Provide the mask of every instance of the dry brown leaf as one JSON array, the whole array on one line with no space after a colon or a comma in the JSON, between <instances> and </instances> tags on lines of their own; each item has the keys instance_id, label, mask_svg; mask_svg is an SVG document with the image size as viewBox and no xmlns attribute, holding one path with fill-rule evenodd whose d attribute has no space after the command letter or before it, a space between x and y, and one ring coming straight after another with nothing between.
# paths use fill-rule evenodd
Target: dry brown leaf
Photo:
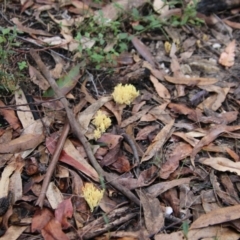
<instances>
[{"instance_id":1,"label":"dry brown leaf","mask_svg":"<svg viewBox=\"0 0 240 240\"><path fill-rule=\"evenodd\" d=\"M153 106L145 106L143 109L143 110L128 118L123 121L122 120L121 127L122 128L123 128L127 126L132 123L133 123L139 119L147 113L152 107Z\"/></svg>"},{"instance_id":2,"label":"dry brown leaf","mask_svg":"<svg viewBox=\"0 0 240 240\"><path fill-rule=\"evenodd\" d=\"M164 77L168 82L176 84L181 84L189 86L192 86L196 85L198 86L211 85L219 81L215 78L210 78L192 77L189 78L185 77L171 77L167 75L164 76Z\"/></svg>"},{"instance_id":3,"label":"dry brown leaf","mask_svg":"<svg viewBox=\"0 0 240 240\"><path fill-rule=\"evenodd\" d=\"M28 63L29 69L29 73L31 81L33 81L33 83L35 83L38 87L39 85L39 88L45 91L46 90L50 87L49 83L48 82L38 70Z\"/></svg>"},{"instance_id":4,"label":"dry brown leaf","mask_svg":"<svg viewBox=\"0 0 240 240\"><path fill-rule=\"evenodd\" d=\"M184 235L182 231L176 231L178 232L173 232L169 234L165 233L158 234L154 236L154 240L174 240L172 239L177 240L182 240L184 239ZM193 240L193 238L190 239Z\"/></svg>"},{"instance_id":5,"label":"dry brown leaf","mask_svg":"<svg viewBox=\"0 0 240 240\"><path fill-rule=\"evenodd\" d=\"M154 86L154 87L160 98L167 99L169 99L171 96L169 92L165 86L159 82L157 78L156 78L152 75L150 75L150 79Z\"/></svg>"},{"instance_id":6,"label":"dry brown leaf","mask_svg":"<svg viewBox=\"0 0 240 240\"><path fill-rule=\"evenodd\" d=\"M141 203L143 208L145 224L148 231L150 235L153 235L157 233L164 225L164 216L162 211L160 207L160 203L158 199L156 198L149 197L143 190L136 190L140 198Z\"/></svg>"},{"instance_id":7,"label":"dry brown leaf","mask_svg":"<svg viewBox=\"0 0 240 240\"><path fill-rule=\"evenodd\" d=\"M122 119L122 112L124 107L121 105L116 105L114 101L108 101L110 102L106 102L104 105L107 109L113 113L117 121L118 125L121 125Z\"/></svg>"},{"instance_id":8,"label":"dry brown leaf","mask_svg":"<svg viewBox=\"0 0 240 240\"><path fill-rule=\"evenodd\" d=\"M24 93L20 87L19 89L15 91L15 97L16 105L22 105L24 106L19 106L16 108L22 111L17 111L17 114L22 125L24 129L29 127L30 126L35 123L35 121L33 117L33 115L31 111L27 101Z\"/></svg>"},{"instance_id":9,"label":"dry brown leaf","mask_svg":"<svg viewBox=\"0 0 240 240\"><path fill-rule=\"evenodd\" d=\"M222 188L219 183L213 169L210 174L210 181L213 187L214 192L222 201L222 202L228 206L231 205L238 205L239 203L239 201L233 197L235 196L233 195L231 196L230 194L222 190Z\"/></svg>"},{"instance_id":10,"label":"dry brown leaf","mask_svg":"<svg viewBox=\"0 0 240 240\"><path fill-rule=\"evenodd\" d=\"M148 114L145 115L141 117L140 121L143 122L147 122L156 121L157 119L157 118L153 116L154 115L148 113Z\"/></svg>"},{"instance_id":11,"label":"dry brown leaf","mask_svg":"<svg viewBox=\"0 0 240 240\"><path fill-rule=\"evenodd\" d=\"M4 169L1 176L0 185L0 198L8 196L9 188L8 190L9 186L10 177L14 171L15 171L17 166L16 165L15 163L10 163L12 164L7 165Z\"/></svg>"},{"instance_id":12,"label":"dry brown leaf","mask_svg":"<svg viewBox=\"0 0 240 240\"><path fill-rule=\"evenodd\" d=\"M192 146L194 147L199 141L200 140L193 138L195 137L189 136L185 133L183 132L175 132L172 134L181 138L191 145Z\"/></svg>"},{"instance_id":13,"label":"dry brown leaf","mask_svg":"<svg viewBox=\"0 0 240 240\"><path fill-rule=\"evenodd\" d=\"M159 129L159 125L149 125L151 126L147 126L141 129L138 133L136 137L136 140L143 140L147 139L147 138L149 134L157 129Z\"/></svg>"},{"instance_id":14,"label":"dry brown leaf","mask_svg":"<svg viewBox=\"0 0 240 240\"><path fill-rule=\"evenodd\" d=\"M236 46L236 42L235 39L229 43L225 49L224 52L222 52L219 59L219 63L224 66L226 67L230 67L234 65L235 51Z\"/></svg>"},{"instance_id":15,"label":"dry brown leaf","mask_svg":"<svg viewBox=\"0 0 240 240\"><path fill-rule=\"evenodd\" d=\"M7 240L14 239L18 239L26 229L29 226L17 226L13 225L9 227L5 233L1 238L1 240Z\"/></svg>"},{"instance_id":16,"label":"dry brown leaf","mask_svg":"<svg viewBox=\"0 0 240 240\"><path fill-rule=\"evenodd\" d=\"M42 134L24 134L26 135L21 135L21 136L7 143L5 143L0 145L0 153L17 153L30 149L37 147L44 139L46 137Z\"/></svg>"},{"instance_id":17,"label":"dry brown leaf","mask_svg":"<svg viewBox=\"0 0 240 240\"><path fill-rule=\"evenodd\" d=\"M197 107L197 108L202 109L206 108L215 111L222 106L223 101L225 100L228 93L230 89L229 87L223 88L213 85L209 85L211 86L199 86L200 88L205 90L209 92L214 92L218 93L211 96L206 99L200 104Z\"/></svg>"},{"instance_id":18,"label":"dry brown leaf","mask_svg":"<svg viewBox=\"0 0 240 240\"><path fill-rule=\"evenodd\" d=\"M14 111L15 110L5 109L6 108L7 108L5 104L0 100L0 113L4 118L10 125L14 130L16 130L21 127L21 125Z\"/></svg>"},{"instance_id":19,"label":"dry brown leaf","mask_svg":"<svg viewBox=\"0 0 240 240\"><path fill-rule=\"evenodd\" d=\"M154 139L153 141L147 149L143 156L141 160L141 162L146 161L152 158L161 148L170 136L171 131L174 124L174 120L172 120L168 123L170 124L164 125L166 126L162 129L160 131Z\"/></svg>"},{"instance_id":20,"label":"dry brown leaf","mask_svg":"<svg viewBox=\"0 0 240 240\"><path fill-rule=\"evenodd\" d=\"M171 154L170 155L167 159L167 160L161 167L159 175L160 175L160 178L165 179L167 179L171 173L175 171L178 167L179 165L179 161L184 159L190 155L192 151L192 147L188 144L181 142L179 142L175 144Z\"/></svg>"},{"instance_id":21,"label":"dry brown leaf","mask_svg":"<svg viewBox=\"0 0 240 240\"><path fill-rule=\"evenodd\" d=\"M227 153L232 157L232 160L233 158L235 162L239 162L240 158L238 154L230 148L228 147L226 147L224 148Z\"/></svg>"},{"instance_id":22,"label":"dry brown leaf","mask_svg":"<svg viewBox=\"0 0 240 240\"><path fill-rule=\"evenodd\" d=\"M21 22L20 22L18 18L14 18L10 20L14 23L18 30L29 34L32 35L30 34L39 35L47 36L51 36L53 35L49 33L42 30L38 30L30 28L23 26Z\"/></svg>"},{"instance_id":23,"label":"dry brown leaf","mask_svg":"<svg viewBox=\"0 0 240 240\"><path fill-rule=\"evenodd\" d=\"M200 159L201 162L206 165L210 166L215 169L219 171L225 172L227 171L235 173L240 176L240 162L234 162L229 159L222 157L216 157L212 158L204 158Z\"/></svg>"},{"instance_id":24,"label":"dry brown leaf","mask_svg":"<svg viewBox=\"0 0 240 240\"><path fill-rule=\"evenodd\" d=\"M226 19L222 19L224 20L222 21L230 27L236 29L240 29L240 23L238 22L233 22Z\"/></svg>"},{"instance_id":25,"label":"dry brown leaf","mask_svg":"<svg viewBox=\"0 0 240 240\"><path fill-rule=\"evenodd\" d=\"M225 207L214 210L206 214L201 215L197 220L193 222L190 228L190 230L192 229L201 228L213 225L222 223L227 222L238 219L240 218L240 204L238 205L229 207Z\"/></svg>"},{"instance_id":26,"label":"dry brown leaf","mask_svg":"<svg viewBox=\"0 0 240 240\"><path fill-rule=\"evenodd\" d=\"M102 135L98 141L101 142L105 143L110 151L112 149L114 148L122 141L123 137L121 135L117 135L109 133L106 133L102 134Z\"/></svg>"},{"instance_id":27,"label":"dry brown leaf","mask_svg":"<svg viewBox=\"0 0 240 240\"><path fill-rule=\"evenodd\" d=\"M164 75L166 75L166 73L162 70L157 69L149 63L146 61L144 61L142 67L144 67L150 70L152 75L156 77L156 78L161 80L164 81Z\"/></svg>"},{"instance_id":28,"label":"dry brown leaf","mask_svg":"<svg viewBox=\"0 0 240 240\"><path fill-rule=\"evenodd\" d=\"M234 240L238 240L240 236L240 233L238 233L235 231L229 228L225 228L221 226L214 226L210 227L207 227L199 229L190 229L187 235L188 239L194 240L205 239L205 240L209 239L215 239ZM178 239L173 238L176 240ZM163 240L165 240L164 237ZM160 240L159 238L158 240Z\"/></svg>"},{"instance_id":29,"label":"dry brown leaf","mask_svg":"<svg viewBox=\"0 0 240 240\"><path fill-rule=\"evenodd\" d=\"M132 177L132 176L127 175L126 177L122 177L118 179L118 182L122 185L129 189L130 190L135 189L140 187L149 186L155 180L157 176L156 172L158 171L156 167L154 165L146 170L142 171L137 179ZM156 177L153 177L154 176Z\"/></svg>"},{"instance_id":30,"label":"dry brown leaf","mask_svg":"<svg viewBox=\"0 0 240 240\"><path fill-rule=\"evenodd\" d=\"M109 167L113 170L120 173L125 173L130 171L131 169L130 163L128 158L126 156L122 155L123 156L119 156L115 159L117 160L113 162Z\"/></svg>"},{"instance_id":31,"label":"dry brown leaf","mask_svg":"<svg viewBox=\"0 0 240 240\"><path fill-rule=\"evenodd\" d=\"M240 129L240 126L229 126L221 125L217 125L213 127L212 127L210 131L207 134L207 135L202 138L194 148L191 155L191 159L193 166L194 164L194 159L196 155L201 149L202 147L207 145L209 144L217 138L221 133L226 132L230 132L235 131Z\"/></svg>"},{"instance_id":32,"label":"dry brown leaf","mask_svg":"<svg viewBox=\"0 0 240 240\"><path fill-rule=\"evenodd\" d=\"M163 104L152 108L149 112L149 114L150 114L156 119L160 120L162 123L167 124L172 120L172 118L168 112L164 110L165 106L167 105ZM143 119L145 118L141 118L141 121L145 121ZM146 121L146 116L145 119ZM164 109L163 106L164 105Z\"/></svg>"},{"instance_id":33,"label":"dry brown leaf","mask_svg":"<svg viewBox=\"0 0 240 240\"><path fill-rule=\"evenodd\" d=\"M189 183L191 180L191 178L183 178L179 179L165 182L158 183L151 186L147 188L147 192L153 197L156 197L166 191L170 189L180 185L183 184L189 184Z\"/></svg>"},{"instance_id":34,"label":"dry brown leaf","mask_svg":"<svg viewBox=\"0 0 240 240\"><path fill-rule=\"evenodd\" d=\"M50 205L51 205L52 209L57 209L58 205L63 201L63 196L59 189L54 183L55 182L50 182L47 189L46 194L46 196Z\"/></svg>"},{"instance_id":35,"label":"dry brown leaf","mask_svg":"<svg viewBox=\"0 0 240 240\"><path fill-rule=\"evenodd\" d=\"M132 43L142 57L148 61L152 66L155 66L156 65L154 59L154 58L150 51L145 44L144 44L136 37L132 37Z\"/></svg>"}]
</instances>

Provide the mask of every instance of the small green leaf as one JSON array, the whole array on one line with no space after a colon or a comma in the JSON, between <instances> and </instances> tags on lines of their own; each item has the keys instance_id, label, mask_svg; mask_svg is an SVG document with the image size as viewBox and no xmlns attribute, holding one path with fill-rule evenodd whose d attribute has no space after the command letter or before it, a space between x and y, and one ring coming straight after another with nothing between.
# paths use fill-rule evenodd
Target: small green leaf
<instances>
[{"instance_id":1,"label":"small green leaf","mask_svg":"<svg viewBox=\"0 0 240 240\"><path fill-rule=\"evenodd\" d=\"M127 39L128 38L128 34L126 33L119 33L118 36L118 38L122 40L123 39Z\"/></svg>"},{"instance_id":2,"label":"small green leaf","mask_svg":"<svg viewBox=\"0 0 240 240\"><path fill-rule=\"evenodd\" d=\"M187 237L189 230L189 225L187 221L184 221L182 224L182 230L185 237Z\"/></svg>"},{"instance_id":3,"label":"small green leaf","mask_svg":"<svg viewBox=\"0 0 240 240\"><path fill-rule=\"evenodd\" d=\"M74 66L67 74L58 80L56 82L62 93L65 95L72 89L74 88L77 83L78 80L80 76L80 64L79 64L75 66ZM54 92L52 88L49 88L43 95L43 97L54 97Z\"/></svg>"},{"instance_id":4,"label":"small green leaf","mask_svg":"<svg viewBox=\"0 0 240 240\"><path fill-rule=\"evenodd\" d=\"M135 25L137 26L133 26L134 29L138 31L140 31L144 29L144 26L140 25Z\"/></svg>"}]
</instances>

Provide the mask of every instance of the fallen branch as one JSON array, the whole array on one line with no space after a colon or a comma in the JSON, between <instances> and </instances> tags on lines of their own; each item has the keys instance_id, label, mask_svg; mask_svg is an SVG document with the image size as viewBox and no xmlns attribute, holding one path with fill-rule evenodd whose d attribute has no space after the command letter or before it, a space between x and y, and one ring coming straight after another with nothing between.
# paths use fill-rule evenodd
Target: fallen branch
<instances>
[{"instance_id":1,"label":"fallen branch","mask_svg":"<svg viewBox=\"0 0 240 240\"><path fill-rule=\"evenodd\" d=\"M69 104L67 100L60 90L59 90L58 86L55 81L51 76L48 70L42 61L39 55L35 51L31 49L30 52L31 55L36 62L40 70L46 79L47 79L55 94L60 100L64 107L66 111L69 122L70 125L73 133L75 134L82 144L91 163L100 176L100 178L101 178L105 177L109 183L111 181L111 185L118 190L137 205L140 206L140 202L138 198L129 190L123 186L117 183L111 176L111 175L104 171L99 164L95 158L91 149L91 147L89 143L82 132L81 131L81 127L80 125L75 118L73 111L69 108Z\"/></svg>"},{"instance_id":2,"label":"fallen branch","mask_svg":"<svg viewBox=\"0 0 240 240\"><path fill-rule=\"evenodd\" d=\"M68 135L70 128L70 127L67 121L64 126L60 137L58 140L57 145L56 147L49 166L43 182L40 194L37 200L36 205L37 205L42 208L43 204L46 194L47 189L52 176L58 161L66 139Z\"/></svg>"}]
</instances>

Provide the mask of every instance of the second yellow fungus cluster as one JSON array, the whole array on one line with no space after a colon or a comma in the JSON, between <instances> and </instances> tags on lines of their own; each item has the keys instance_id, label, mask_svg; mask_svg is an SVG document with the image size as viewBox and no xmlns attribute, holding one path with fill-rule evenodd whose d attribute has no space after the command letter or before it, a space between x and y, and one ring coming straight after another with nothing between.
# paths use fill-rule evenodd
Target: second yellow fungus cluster
<instances>
[{"instance_id":1,"label":"second yellow fungus cluster","mask_svg":"<svg viewBox=\"0 0 240 240\"><path fill-rule=\"evenodd\" d=\"M105 114L100 111L98 111L95 117L92 122L96 128L94 132L94 135L95 139L96 139L100 138L102 133L105 132L108 127L110 127L111 123L111 119L105 115Z\"/></svg>"}]
</instances>

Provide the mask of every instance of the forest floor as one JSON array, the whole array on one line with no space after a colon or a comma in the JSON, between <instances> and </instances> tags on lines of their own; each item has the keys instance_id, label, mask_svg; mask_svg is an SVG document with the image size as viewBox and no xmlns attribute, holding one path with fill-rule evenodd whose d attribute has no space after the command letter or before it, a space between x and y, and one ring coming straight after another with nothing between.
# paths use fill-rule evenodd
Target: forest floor
<instances>
[{"instance_id":1,"label":"forest floor","mask_svg":"<svg viewBox=\"0 0 240 240\"><path fill-rule=\"evenodd\" d=\"M83 239L155 240L240 239L240 119L239 114L240 100L240 50L239 46L240 32L240 20L236 2L233 6L227 1L216 1L204 0L200 2L185 0L165 1L129 0L70 0L66 1L42 0L0 0L0 198L0 239L44 239L48 240Z\"/></svg>"}]
</instances>

